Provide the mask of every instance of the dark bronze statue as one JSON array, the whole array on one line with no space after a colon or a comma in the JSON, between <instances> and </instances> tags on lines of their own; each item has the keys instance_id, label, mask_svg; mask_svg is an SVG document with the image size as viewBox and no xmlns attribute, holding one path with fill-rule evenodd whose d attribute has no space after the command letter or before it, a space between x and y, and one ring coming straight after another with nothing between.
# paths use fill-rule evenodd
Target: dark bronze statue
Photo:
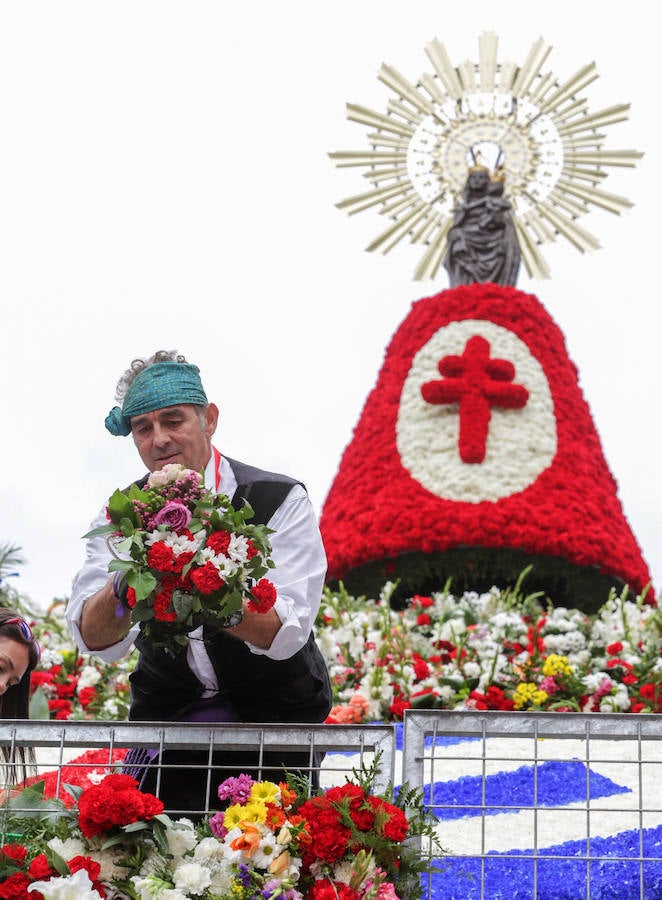
<instances>
[{"instance_id":1,"label":"dark bronze statue","mask_svg":"<svg viewBox=\"0 0 662 900\"><path fill-rule=\"evenodd\" d=\"M504 197L504 172L498 167L492 177L485 166L476 166L470 170L449 232L447 252L443 263L448 272L451 286L481 282L491 282L502 285L516 285L521 256L513 221L511 204Z\"/></svg>"}]
</instances>

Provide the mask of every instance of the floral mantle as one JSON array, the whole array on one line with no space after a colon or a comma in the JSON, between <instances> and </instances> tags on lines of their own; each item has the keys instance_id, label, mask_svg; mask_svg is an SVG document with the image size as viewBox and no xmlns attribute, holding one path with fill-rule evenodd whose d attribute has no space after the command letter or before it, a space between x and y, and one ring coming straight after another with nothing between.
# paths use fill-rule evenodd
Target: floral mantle
<instances>
[{"instance_id":1,"label":"floral mantle","mask_svg":"<svg viewBox=\"0 0 662 900\"><path fill-rule=\"evenodd\" d=\"M334 584L341 578L352 589L352 575L376 562L374 576L360 586L376 592L388 577L399 577L399 563L408 555L429 556L468 549L518 553L509 574L511 585L529 557L561 562L560 572L570 567L604 576L617 587L625 583L640 592L651 577L624 514L591 415L578 384L577 370L569 358L562 333L535 297L508 287L478 284L458 287L416 302L390 342L375 388L369 396L325 502L320 523L329 561L329 574ZM453 576L453 569L475 563L475 553L435 572Z\"/></svg>"}]
</instances>

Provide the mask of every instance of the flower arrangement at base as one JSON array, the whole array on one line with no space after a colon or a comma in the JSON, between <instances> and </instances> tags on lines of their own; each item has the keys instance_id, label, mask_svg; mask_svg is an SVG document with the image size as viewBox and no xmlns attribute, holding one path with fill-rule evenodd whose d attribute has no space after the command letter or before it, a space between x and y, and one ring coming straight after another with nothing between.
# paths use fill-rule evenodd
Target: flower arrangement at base
<instances>
[{"instance_id":1,"label":"flower arrangement at base","mask_svg":"<svg viewBox=\"0 0 662 900\"><path fill-rule=\"evenodd\" d=\"M106 506L109 523L86 534L86 538L105 535L114 558L108 569L125 578L127 584L126 601L131 611L131 623L141 623L145 638L174 655L188 644L188 634L201 625L224 626L233 615L241 611L245 598L251 611L266 613L276 600L276 588L265 576L273 564L267 526L247 523L253 513L249 505L235 510L226 494L216 494L205 488L201 474L178 464L170 464L150 474L143 489L135 484L123 491L115 490Z\"/></svg>"},{"instance_id":2,"label":"flower arrangement at base","mask_svg":"<svg viewBox=\"0 0 662 900\"><path fill-rule=\"evenodd\" d=\"M43 795L43 784L32 785L9 801L3 822L5 833L13 831L12 840L0 848L0 898L71 900L150 900L157 897L166 900L315 900L414 900L421 896L421 874L427 870L423 854L405 840L427 837L430 847L440 851L434 828L426 818L421 795L403 785L396 797L390 788L384 797L373 794L374 766L343 785L310 796L307 781L289 776L283 783L255 782L247 775L227 779L219 788L219 798L228 808L195 825L186 818L174 821L164 814L161 800L140 791L132 777L113 773L85 790L67 786L78 798L73 809Z\"/></svg>"},{"instance_id":3,"label":"flower arrangement at base","mask_svg":"<svg viewBox=\"0 0 662 900\"><path fill-rule=\"evenodd\" d=\"M349 596L344 590L324 592L316 633L331 676L335 703L327 722L345 724L401 720L407 708L549 711L660 713L662 709L662 615L654 598L644 594L634 600L613 591L597 615L591 616L579 610L545 605L538 594L525 595L520 591L521 581L513 589L453 594L448 588L428 596L413 596L402 610L390 606L391 584L387 584L377 600Z\"/></svg>"}]
</instances>

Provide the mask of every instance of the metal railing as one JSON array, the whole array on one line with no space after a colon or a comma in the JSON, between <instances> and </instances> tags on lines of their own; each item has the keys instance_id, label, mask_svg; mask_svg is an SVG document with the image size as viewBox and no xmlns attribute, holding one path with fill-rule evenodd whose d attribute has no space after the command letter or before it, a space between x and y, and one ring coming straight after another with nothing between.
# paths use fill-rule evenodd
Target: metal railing
<instances>
[{"instance_id":1,"label":"metal railing","mask_svg":"<svg viewBox=\"0 0 662 900\"><path fill-rule=\"evenodd\" d=\"M445 852L439 863L440 874L427 876L427 897L488 898L512 897L551 900L609 897L624 900L662 898L662 846L659 835L662 824L662 716L621 714L530 713L406 711L405 717L402 768L402 780L426 786L426 804Z\"/></svg>"},{"instance_id":2,"label":"metal railing","mask_svg":"<svg viewBox=\"0 0 662 900\"><path fill-rule=\"evenodd\" d=\"M116 768L125 748L170 749L206 753L208 778L224 768L215 763L216 750L272 752L301 751L309 761L302 773L318 779L323 787L344 783L355 771L376 764L376 792L404 782L423 791L426 808L445 852L437 860L431 846L419 845L419 852L439 869L424 877L425 898L496 900L513 896L535 900L578 900L609 896L621 900L649 900L662 894L662 715L533 713L407 710L404 725L282 725L11 721L0 725L0 743L13 755L19 747L35 747L39 771L55 777L55 793L64 790L72 767L89 768L91 781ZM508 878L519 880L517 894L501 892ZM602 887L605 878L611 881L611 894ZM321 751L326 754L320 765L316 754Z\"/></svg>"}]
</instances>

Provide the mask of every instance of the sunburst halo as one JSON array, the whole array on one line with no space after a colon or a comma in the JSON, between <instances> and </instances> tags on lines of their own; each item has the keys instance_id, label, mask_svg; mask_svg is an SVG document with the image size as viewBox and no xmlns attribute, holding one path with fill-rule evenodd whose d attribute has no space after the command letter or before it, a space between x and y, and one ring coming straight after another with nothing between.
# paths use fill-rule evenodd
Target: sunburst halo
<instances>
[{"instance_id":1,"label":"sunburst halo","mask_svg":"<svg viewBox=\"0 0 662 900\"><path fill-rule=\"evenodd\" d=\"M386 253L405 238L426 247L414 273L415 280L434 279L444 259L453 215L471 165L477 162L494 170L498 165L506 174L506 197L510 201L523 263L531 278L549 278L549 268L539 247L561 235L582 252L600 247L597 239L576 221L594 206L619 214L632 205L627 199L600 189L609 167L632 167L644 154L634 150L606 150L604 129L628 118L629 104L618 104L592 114L581 92L598 77L595 62L584 66L562 84L552 72L542 71L552 47L539 37L522 65L497 60L498 36L490 32L479 36L479 61L453 66L444 46L436 38L424 49L435 71L413 84L392 66L382 64L378 77L396 96L388 101L386 114L354 104L347 104L347 118L371 129L367 137L372 149L329 153L338 167L363 167L371 188L336 204L351 215L375 206L391 222L366 249Z\"/></svg>"}]
</instances>

